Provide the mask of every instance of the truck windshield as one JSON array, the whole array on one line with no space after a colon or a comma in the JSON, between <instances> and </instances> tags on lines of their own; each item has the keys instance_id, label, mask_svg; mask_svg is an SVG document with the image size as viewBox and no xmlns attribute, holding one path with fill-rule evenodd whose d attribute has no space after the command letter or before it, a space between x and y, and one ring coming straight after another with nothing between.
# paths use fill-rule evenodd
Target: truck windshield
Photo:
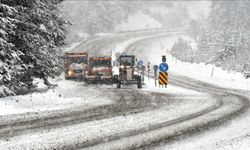
<instances>
[{"instance_id":1,"label":"truck windshield","mask_svg":"<svg viewBox=\"0 0 250 150\"><path fill-rule=\"evenodd\" d=\"M66 62L72 64L73 63L80 64L84 63L82 64L87 64L87 57L66 57L65 60Z\"/></svg>"},{"instance_id":2,"label":"truck windshield","mask_svg":"<svg viewBox=\"0 0 250 150\"><path fill-rule=\"evenodd\" d=\"M122 56L124 57L120 57L120 65L129 66L133 66L134 65L134 61L133 63L134 60L133 57Z\"/></svg>"},{"instance_id":3,"label":"truck windshield","mask_svg":"<svg viewBox=\"0 0 250 150\"><path fill-rule=\"evenodd\" d=\"M90 67L111 67L111 61L109 60L90 60Z\"/></svg>"}]
</instances>

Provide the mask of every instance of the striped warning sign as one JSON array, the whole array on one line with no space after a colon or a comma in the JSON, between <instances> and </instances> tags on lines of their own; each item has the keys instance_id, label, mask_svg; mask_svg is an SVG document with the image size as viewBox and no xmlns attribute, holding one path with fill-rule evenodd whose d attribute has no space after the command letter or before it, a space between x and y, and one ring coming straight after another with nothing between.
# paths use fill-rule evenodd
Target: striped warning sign
<instances>
[{"instance_id":1,"label":"striped warning sign","mask_svg":"<svg viewBox=\"0 0 250 150\"><path fill-rule=\"evenodd\" d=\"M168 83L168 73L166 72L159 72L159 85L167 85Z\"/></svg>"}]
</instances>

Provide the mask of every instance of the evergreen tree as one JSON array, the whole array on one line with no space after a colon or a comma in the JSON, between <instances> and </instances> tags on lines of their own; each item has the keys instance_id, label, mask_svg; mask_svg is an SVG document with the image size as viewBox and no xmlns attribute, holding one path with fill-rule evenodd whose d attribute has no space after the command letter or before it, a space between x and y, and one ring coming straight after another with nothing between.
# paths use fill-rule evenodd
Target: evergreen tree
<instances>
[{"instance_id":1,"label":"evergreen tree","mask_svg":"<svg viewBox=\"0 0 250 150\"><path fill-rule=\"evenodd\" d=\"M12 94L22 86L25 86L26 84L22 82L18 81L19 76L23 75L25 70L25 66L20 58L23 54L22 52L17 49L13 43L11 43L11 38L16 34L15 32L16 26L15 24L19 21L14 17L18 14L17 10L10 6L0 3L0 18L1 22L0 27L0 97Z\"/></svg>"},{"instance_id":2,"label":"evergreen tree","mask_svg":"<svg viewBox=\"0 0 250 150\"><path fill-rule=\"evenodd\" d=\"M64 31L63 27L65 23L63 20L58 17L56 6L61 0L40 0L36 1L30 0L2 0L0 10L1 20L5 21L6 23L1 24L1 28L4 32L1 35L1 50L1 60L5 67L1 67L1 72L3 80L1 84L4 90L8 88L9 92L3 92L2 96L12 93L21 93L28 90L32 85L32 77L38 77L43 79L48 86L48 77L53 77L59 73L59 59L56 48L64 43Z\"/></svg>"}]
</instances>

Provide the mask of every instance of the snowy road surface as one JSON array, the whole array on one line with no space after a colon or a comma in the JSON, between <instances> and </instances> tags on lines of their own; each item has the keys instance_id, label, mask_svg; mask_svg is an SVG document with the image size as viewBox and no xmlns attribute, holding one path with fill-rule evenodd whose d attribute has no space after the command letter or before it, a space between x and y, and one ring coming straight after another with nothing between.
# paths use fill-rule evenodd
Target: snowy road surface
<instances>
[{"instance_id":1,"label":"snowy road surface","mask_svg":"<svg viewBox=\"0 0 250 150\"><path fill-rule=\"evenodd\" d=\"M154 63L158 64L162 53L167 55L167 61L170 66L170 75L178 77L177 74L182 75L190 77L182 80L191 83L189 79L190 78L208 83L209 85L204 84L203 86L211 86L210 84L218 86L219 87L213 87L218 89L222 88L227 92L233 91L241 95L245 95L246 97L250 97L250 81L243 78L242 74L232 72L228 72L216 67L211 65L197 64L192 64L179 61L167 54L168 50L170 50L173 42L177 40L180 37L187 39L191 39L186 36L182 35L182 36L178 36L154 38L146 40L142 40L131 44L127 50L130 50L131 53L139 54L142 58L147 60L154 64ZM216 128L211 129L211 131L185 138L181 140L166 143L161 146L158 146L154 149L198 149L233 149L248 149L250 145L250 141L249 137L250 133L250 116L249 108L245 113L241 115L237 118L227 122L227 124ZM213 78L210 77L213 66L216 71ZM146 53L139 53L138 49L142 51L146 51ZM171 82L171 76L169 81ZM180 77L176 79L182 79ZM192 46L192 40L191 43Z\"/></svg>"},{"instance_id":2,"label":"snowy road surface","mask_svg":"<svg viewBox=\"0 0 250 150\"><path fill-rule=\"evenodd\" d=\"M146 80L146 84L142 90L138 90L133 87L129 87L119 90L111 85L87 85L83 83L74 81L65 81L61 75L56 82L58 87L51 89L42 88L35 92L26 95L3 98L0 103L1 113L0 131L1 135L0 142L0 149L77 149L81 148L104 149L123 149L145 147L151 148L161 143L161 147L155 147L161 149L178 148L180 142L187 147L193 144L187 139L181 140L167 144L169 139L185 133L193 134L196 131L216 125L235 116L240 113L245 111L248 106L248 100L245 93L217 87L213 84L195 80L189 76L185 78L185 72L181 74L177 69L170 70L170 83L167 89L163 89L154 87L154 81L150 80ZM180 32L167 33L166 31L148 32L142 32L120 34L107 37L100 37L91 41L78 45L75 50L91 50L91 54L97 54L102 50L109 53L112 48L116 50L115 52L122 52L126 49L127 53L133 53L139 56L139 58L153 63L158 64L162 54L167 52L158 47L172 48L170 47L179 36L185 36ZM247 143L248 139L248 129L245 125L244 131L240 130L241 136L235 138L222 140L218 136L216 141L208 142L208 148L216 148L221 148L231 141L236 141L236 148L240 145L237 139L242 139L243 143ZM214 131L219 135L223 135L221 127L217 127L202 134L196 134L190 137L196 142L199 143L201 135L205 139L207 135L212 137ZM224 129L224 135L237 127L235 123L230 126L234 126L228 130ZM207 148L199 144L189 147L192 149ZM213 143L218 141L221 141L218 145ZM242 120L237 118L242 123L246 123Z\"/></svg>"}]
</instances>

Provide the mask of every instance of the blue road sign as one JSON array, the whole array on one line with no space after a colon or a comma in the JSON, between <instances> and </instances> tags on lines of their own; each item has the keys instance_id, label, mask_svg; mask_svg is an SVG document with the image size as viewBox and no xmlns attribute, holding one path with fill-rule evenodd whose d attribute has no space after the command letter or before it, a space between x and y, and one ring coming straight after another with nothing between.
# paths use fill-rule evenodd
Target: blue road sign
<instances>
[{"instance_id":1,"label":"blue road sign","mask_svg":"<svg viewBox=\"0 0 250 150\"><path fill-rule=\"evenodd\" d=\"M156 72L157 71L159 67L157 66L159 65L154 65L153 68Z\"/></svg>"},{"instance_id":2,"label":"blue road sign","mask_svg":"<svg viewBox=\"0 0 250 150\"><path fill-rule=\"evenodd\" d=\"M143 61L141 60L139 61L138 62L139 65L143 65Z\"/></svg>"},{"instance_id":3,"label":"blue road sign","mask_svg":"<svg viewBox=\"0 0 250 150\"><path fill-rule=\"evenodd\" d=\"M155 79L156 79L158 68L159 68L158 65L154 65L153 67L154 71L154 75Z\"/></svg>"},{"instance_id":4,"label":"blue road sign","mask_svg":"<svg viewBox=\"0 0 250 150\"><path fill-rule=\"evenodd\" d=\"M161 63L159 66L160 71L165 72L167 72L169 68L168 64L164 63Z\"/></svg>"}]
</instances>

